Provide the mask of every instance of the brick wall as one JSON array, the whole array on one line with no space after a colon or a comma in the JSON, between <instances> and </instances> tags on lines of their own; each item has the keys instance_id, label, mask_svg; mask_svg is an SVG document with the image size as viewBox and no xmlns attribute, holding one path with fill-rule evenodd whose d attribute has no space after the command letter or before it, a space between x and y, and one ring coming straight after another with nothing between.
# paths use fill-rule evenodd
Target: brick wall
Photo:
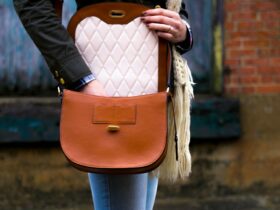
<instances>
[{"instance_id":1,"label":"brick wall","mask_svg":"<svg viewBox=\"0 0 280 210\"><path fill-rule=\"evenodd\" d=\"M225 0L225 64L229 70L225 77L225 90L228 95L254 94L280 93L280 0Z\"/></svg>"}]
</instances>

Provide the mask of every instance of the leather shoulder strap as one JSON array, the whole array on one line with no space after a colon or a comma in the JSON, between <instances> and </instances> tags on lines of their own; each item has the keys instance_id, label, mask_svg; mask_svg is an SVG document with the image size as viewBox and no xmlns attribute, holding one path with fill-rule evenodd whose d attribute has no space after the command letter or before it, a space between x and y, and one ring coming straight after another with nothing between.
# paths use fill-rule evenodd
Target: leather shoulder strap
<instances>
[{"instance_id":1,"label":"leather shoulder strap","mask_svg":"<svg viewBox=\"0 0 280 210\"><path fill-rule=\"evenodd\" d=\"M63 0L55 0L55 4L54 5L57 16L61 18L62 16L63 2Z\"/></svg>"}]
</instances>

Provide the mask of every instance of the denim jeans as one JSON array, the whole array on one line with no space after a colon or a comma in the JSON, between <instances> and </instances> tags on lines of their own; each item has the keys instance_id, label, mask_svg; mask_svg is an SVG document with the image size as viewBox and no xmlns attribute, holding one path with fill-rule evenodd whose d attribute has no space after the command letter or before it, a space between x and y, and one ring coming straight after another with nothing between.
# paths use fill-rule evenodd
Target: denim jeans
<instances>
[{"instance_id":1,"label":"denim jeans","mask_svg":"<svg viewBox=\"0 0 280 210\"><path fill-rule=\"evenodd\" d=\"M154 205L157 190L158 182L158 178L147 173L138 174L122 175L116 175L100 174L88 173L93 200L94 206L94 210L152 210Z\"/></svg>"}]
</instances>

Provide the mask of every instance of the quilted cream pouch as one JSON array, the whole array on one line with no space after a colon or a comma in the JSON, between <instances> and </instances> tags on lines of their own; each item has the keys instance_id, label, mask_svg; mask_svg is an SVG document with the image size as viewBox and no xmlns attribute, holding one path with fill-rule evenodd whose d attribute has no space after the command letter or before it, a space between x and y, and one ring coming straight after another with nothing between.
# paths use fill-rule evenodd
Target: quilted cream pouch
<instances>
[{"instance_id":1,"label":"quilted cream pouch","mask_svg":"<svg viewBox=\"0 0 280 210\"><path fill-rule=\"evenodd\" d=\"M103 11L108 17L89 16L82 19L76 26L73 36L76 45L80 53L91 70L95 74L97 79L102 83L106 91L109 96L134 96L158 92L159 42L156 33L148 29L146 25L140 19L139 15L133 18L128 22L124 24L113 24L107 22L123 22L119 19L125 18L127 11L118 8Z\"/></svg>"}]
</instances>

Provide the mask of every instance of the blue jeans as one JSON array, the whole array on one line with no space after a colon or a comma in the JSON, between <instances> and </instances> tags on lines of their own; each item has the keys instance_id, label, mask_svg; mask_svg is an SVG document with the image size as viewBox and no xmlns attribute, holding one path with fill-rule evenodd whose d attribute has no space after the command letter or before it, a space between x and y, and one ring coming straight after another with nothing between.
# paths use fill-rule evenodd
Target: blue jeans
<instances>
[{"instance_id":1,"label":"blue jeans","mask_svg":"<svg viewBox=\"0 0 280 210\"><path fill-rule=\"evenodd\" d=\"M94 206L94 210L152 210L154 205L157 190L158 182L158 178L154 176L149 175L148 173L128 175L116 175L100 174L88 173L93 200Z\"/></svg>"}]
</instances>

